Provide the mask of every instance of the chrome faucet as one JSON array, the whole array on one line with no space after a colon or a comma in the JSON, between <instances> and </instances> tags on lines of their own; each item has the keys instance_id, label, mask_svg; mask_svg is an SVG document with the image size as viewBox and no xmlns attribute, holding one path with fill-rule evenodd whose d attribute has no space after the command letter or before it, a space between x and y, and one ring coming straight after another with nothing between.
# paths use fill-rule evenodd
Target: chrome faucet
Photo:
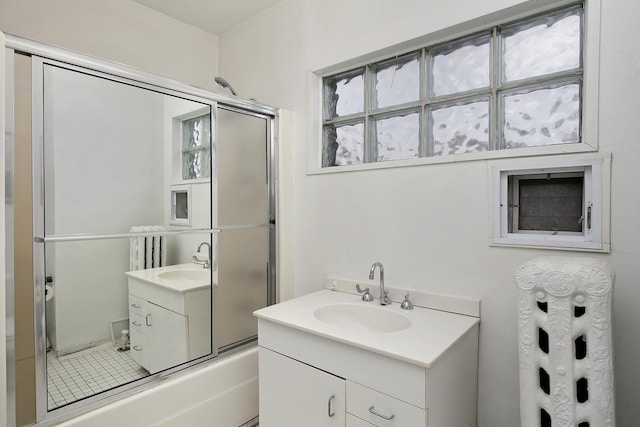
<instances>
[{"instance_id":1,"label":"chrome faucet","mask_svg":"<svg viewBox=\"0 0 640 427\"><path fill-rule=\"evenodd\" d=\"M208 259L204 261L203 266L204 269L209 269L211 266L212 251L210 243L206 242L201 242L197 249L198 253L204 244L208 247ZM194 254L194 260L198 260Z\"/></svg>"},{"instance_id":2,"label":"chrome faucet","mask_svg":"<svg viewBox=\"0 0 640 427\"><path fill-rule=\"evenodd\" d=\"M379 266L380 282L380 305L390 305L392 301L388 295L388 291L384 287L384 268L381 262L375 262L371 267L369 274L369 279L372 280L374 279L375 268Z\"/></svg>"}]
</instances>

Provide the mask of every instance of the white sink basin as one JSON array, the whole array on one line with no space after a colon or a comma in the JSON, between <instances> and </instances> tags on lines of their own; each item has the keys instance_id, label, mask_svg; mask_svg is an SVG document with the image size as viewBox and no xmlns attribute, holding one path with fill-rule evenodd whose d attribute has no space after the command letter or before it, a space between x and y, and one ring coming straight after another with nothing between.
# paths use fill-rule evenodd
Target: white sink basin
<instances>
[{"instance_id":1,"label":"white sink basin","mask_svg":"<svg viewBox=\"0 0 640 427\"><path fill-rule=\"evenodd\" d=\"M324 306L319 308L314 311L314 316L321 321L331 325L354 331L386 333L401 331L411 326L411 320L401 314L376 306L361 304L356 304L342 303Z\"/></svg>"},{"instance_id":2,"label":"white sink basin","mask_svg":"<svg viewBox=\"0 0 640 427\"><path fill-rule=\"evenodd\" d=\"M206 288L212 286L212 270L208 269L203 269L201 265L197 265L193 263L186 263L154 268L131 271L125 273L128 277L137 280L156 286L159 286L177 292L191 292L201 288Z\"/></svg>"},{"instance_id":3,"label":"white sink basin","mask_svg":"<svg viewBox=\"0 0 640 427\"><path fill-rule=\"evenodd\" d=\"M423 294L442 304L442 310L427 308L418 305L412 310L402 310L398 301L407 291L396 292L398 298L389 306L380 306L377 300L370 303L363 302L360 295L325 289L260 309L253 314L259 319L259 344L266 341L265 336L274 333L278 334L291 331L291 342L282 337L282 342L291 346L292 355L298 353L298 343L293 340L303 338L305 333L387 356L428 368L470 330L477 327L479 319L475 312L468 309L467 300L433 294ZM452 312L461 308L465 315ZM332 359L319 354L319 358ZM479 301L475 307L479 311Z\"/></svg>"},{"instance_id":4,"label":"white sink basin","mask_svg":"<svg viewBox=\"0 0 640 427\"><path fill-rule=\"evenodd\" d=\"M171 270L162 272L157 274L158 278L166 280L175 281L182 281L197 282L210 283L211 274L210 270L203 269L199 270L191 269L179 269L177 270Z\"/></svg>"}]
</instances>

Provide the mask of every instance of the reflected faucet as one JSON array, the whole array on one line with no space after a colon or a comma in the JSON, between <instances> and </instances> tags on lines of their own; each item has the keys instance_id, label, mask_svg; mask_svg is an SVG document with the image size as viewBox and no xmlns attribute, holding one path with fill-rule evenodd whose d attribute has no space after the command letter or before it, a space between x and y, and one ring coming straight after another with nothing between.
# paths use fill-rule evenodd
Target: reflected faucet
<instances>
[{"instance_id":1,"label":"reflected faucet","mask_svg":"<svg viewBox=\"0 0 640 427\"><path fill-rule=\"evenodd\" d=\"M208 247L208 259L204 261L203 266L204 269L208 269L211 268L212 251L210 243L206 242L201 242L197 249L198 253L204 244ZM194 260L196 260L195 254L194 256Z\"/></svg>"},{"instance_id":2,"label":"reflected faucet","mask_svg":"<svg viewBox=\"0 0 640 427\"><path fill-rule=\"evenodd\" d=\"M390 305L392 301L388 295L388 291L384 287L384 268L381 262L375 262L371 267L369 274L369 279L372 280L374 279L375 268L379 266L380 282L380 305Z\"/></svg>"}]
</instances>

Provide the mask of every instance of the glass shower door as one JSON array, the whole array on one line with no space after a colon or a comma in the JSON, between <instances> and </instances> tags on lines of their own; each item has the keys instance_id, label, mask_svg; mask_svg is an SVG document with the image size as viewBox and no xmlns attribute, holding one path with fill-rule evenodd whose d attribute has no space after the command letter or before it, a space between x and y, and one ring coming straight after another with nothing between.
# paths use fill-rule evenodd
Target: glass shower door
<instances>
[{"instance_id":1,"label":"glass shower door","mask_svg":"<svg viewBox=\"0 0 640 427\"><path fill-rule=\"evenodd\" d=\"M217 111L218 116L217 155L217 195L218 225L223 231L216 236L218 248L218 265L217 284L214 288L214 322L216 347L221 351L235 347L257 336L257 322L251 313L273 302L269 297L269 285L274 278L270 268L270 246L273 230L269 220L271 213L269 156L271 156L270 137L270 118L253 113L219 107Z\"/></svg>"}]
</instances>

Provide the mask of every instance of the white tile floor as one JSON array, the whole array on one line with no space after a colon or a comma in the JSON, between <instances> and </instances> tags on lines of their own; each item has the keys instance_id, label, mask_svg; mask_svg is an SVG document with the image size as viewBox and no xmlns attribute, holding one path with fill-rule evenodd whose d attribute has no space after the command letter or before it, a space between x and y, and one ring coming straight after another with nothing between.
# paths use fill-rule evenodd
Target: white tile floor
<instances>
[{"instance_id":1,"label":"white tile floor","mask_svg":"<svg viewBox=\"0 0 640 427\"><path fill-rule=\"evenodd\" d=\"M109 346L105 348L99 348L92 351L84 351L77 354L57 358L53 351L47 352L48 402L49 410L59 407L138 379L147 376L147 372L131 359L128 351L120 352L114 347Z\"/></svg>"}]
</instances>

